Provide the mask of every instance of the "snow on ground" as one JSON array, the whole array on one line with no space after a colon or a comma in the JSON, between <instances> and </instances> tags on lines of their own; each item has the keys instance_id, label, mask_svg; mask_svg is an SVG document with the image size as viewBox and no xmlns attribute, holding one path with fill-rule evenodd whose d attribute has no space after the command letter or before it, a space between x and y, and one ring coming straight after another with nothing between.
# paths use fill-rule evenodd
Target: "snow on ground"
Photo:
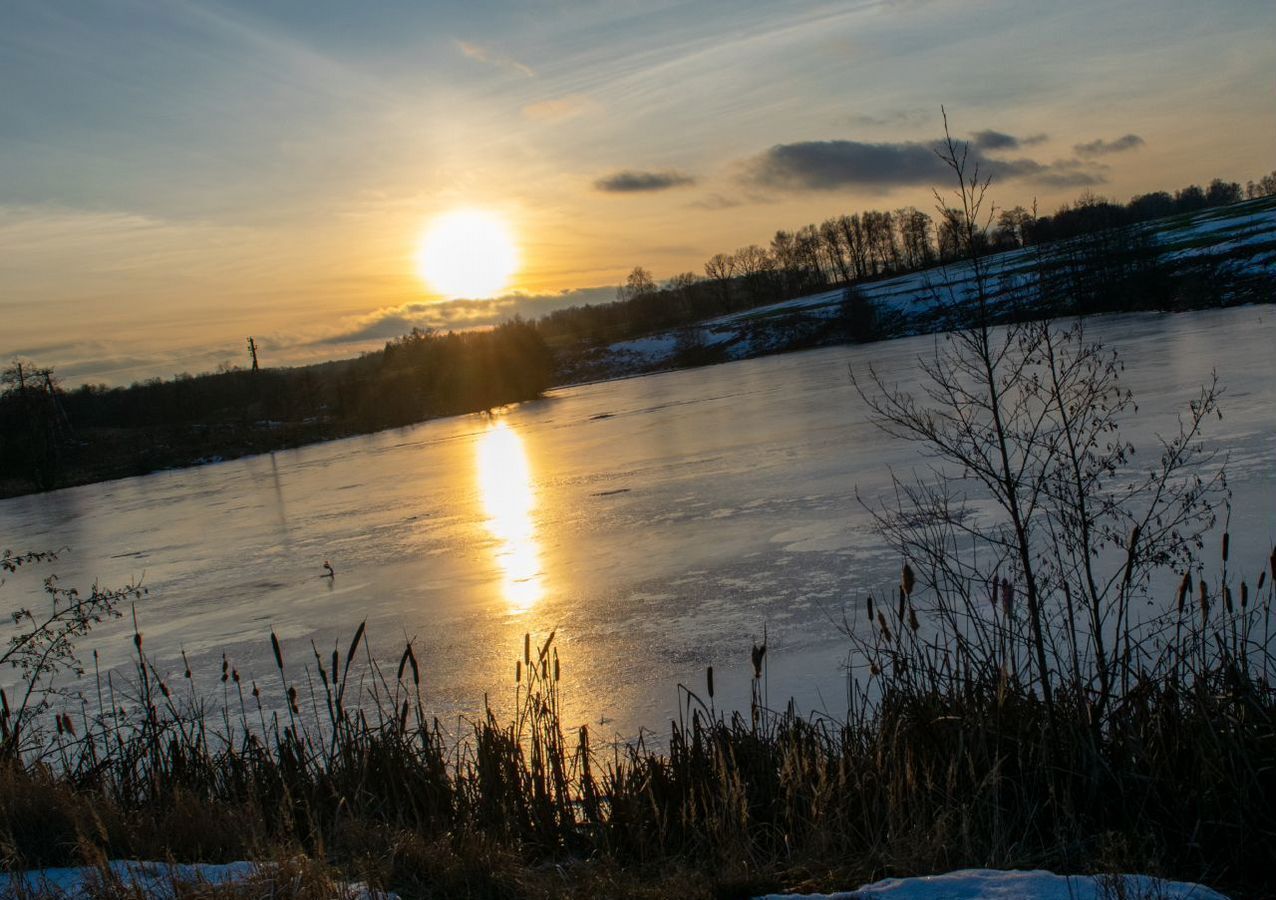
<instances>
[{"instance_id":1,"label":"snow on ground","mask_svg":"<svg viewBox=\"0 0 1276 900\"><path fill-rule=\"evenodd\" d=\"M987 900L1228 900L1222 895L1202 885L1167 881L1139 875L1099 876L1061 876L1045 871L1011 871L972 869L935 876L885 879L852 891L826 895L769 895L759 900L791 900L802 897L812 900Z\"/></svg>"},{"instance_id":2,"label":"snow on ground","mask_svg":"<svg viewBox=\"0 0 1276 900\"><path fill-rule=\"evenodd\" d=\"M174 897L174 885L226 886L244 882L261 873L268 874L269 864L263 866L250 862L241 861L224 864L171 864L159 862L113 861L109 865L112 875L125 887L135 889L148 898L163 900ZM0 873L0 898L46 896L60 900L87 900L95 895L94 886L101 883L101 873L94 867L71 867L8 873ZM397 900L396 895L373 891L361 884L355 883L338 886L340 900Z\"/></svg>"},{"instance_id":3,"label":"snow on ground","mask_svg":"<svg viewBox=\"0 0 1276 900\"><path fill-rule=\"evenodd\" d=\"M758 900L877 900L1093 900L1228 900L1224 895L1198 884L1165 881L1142 875L1098 876L1061 876L1045 871L1013 871L974 869L933 876L885 879L852 891L832 894L768 895ZM262 870L254 863L241 861L222 865L203 864L173 865L152 862L116 861L109 864L115 877L126 886L136 888L147 898L173 898L173 884L229 885L246 881ZM18 896L20 890L45 892L48 896L76 900L93 896L92 888L99 876L94 868L80 867L0 874L0 897ZM342 900L398 900L394 895L372 891L359 883L339 887Z\"/></svg>"},{"instance_id":4,"label":"snow on ground","mask_svg":"<svg viewBox=\"0 0 1276 900\"><path fill-rule=\"evenodd\" d=\"M622 354L631 354L641 357L646 360L658 360L666 358L674 352L677 341L676 335L668 334L662 334L639 339L614 343L609 346L610 352Z\"/></svg>"},{"instance_id":5,"label":"snow on ground","mask_svg":"<svg viewBox=\"0 0 1276 900\"><path fill-rule=\"evenodd\" d=\"M1276 203L1269 199L1226 208L1208 210L1171 223L1147 224L1161 247L1161 256L1167 262L1231 255L1231 264L1245 266L1257 272L1271 269L1270 249L1276 242ZM742 359L784 348L784 327L768 335L768 323L832 318L840 312L845 289L837 288L705 320L698 327L707 346L723 346L729 359ZM949 303L964 303L973 295L974 287L971 266L963 261L858 285L856 290L873 302L879 312L900 315L906 321L933 311L933 300L938 297ZM671 364L677 347L676 332L668 332L616 343L605 348L615 374L632 371L645 371ZM986 271L994 292L1030 272L1035 262L1035 250L1028 248L1007 251L985 258Z\"/></svg>"}]
</instances>

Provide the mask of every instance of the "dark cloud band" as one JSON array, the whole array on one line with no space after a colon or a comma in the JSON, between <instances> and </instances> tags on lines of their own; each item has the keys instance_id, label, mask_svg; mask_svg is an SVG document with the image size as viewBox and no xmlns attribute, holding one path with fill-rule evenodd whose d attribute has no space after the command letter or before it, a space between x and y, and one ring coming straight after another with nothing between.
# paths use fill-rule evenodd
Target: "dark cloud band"
<instances>
[{"instance_id":1,"label":"dark cloud band","mask_svg":"<svg viewBox=\"0 0 1276 900\"><path fill-rule=\"evenodd\" d=\"M610 193L633 193L662 191L667 189L691 185L695 183L695 177L676 171L652 172L625 170L600 178L593 183L597 190Z\"/></svg>"},{"instance_id":2,"label":"dark cloud band","mask_svg":"<svg viewBox=\"0 0 1276 900\"><path fill-rule=\"evenodd\" d=\"M842 189L887 190L898 187L927 186L945 182L951 173L936 152L943 146L938 142L866 143L841 140L779 144L746 162L746 181L775 190L825 191ZM1025 179L1052 186L1087 186L1103 183L1102 166L1078 160L1064 160L1045 164L1028 158L987 158L978 144L969 145L969 162L978 165L981 173L1000 179ZM1016 139L993 132L1000 138Z\"/></svg>"},{"instance_id":3,"label":"dark cloud band","mask_svg":"<svg viewBox=\"0 0 1276 900\"><path fill-rule=\"evenodd\" d=\"M1086 143L1074 144L1074 149L1077 154L1084 157L1091 157L1122 152L1142 146L1146 143L1140 136L1130 133L1111 141L1099 139Z\"/></svg>"}]
</instances>

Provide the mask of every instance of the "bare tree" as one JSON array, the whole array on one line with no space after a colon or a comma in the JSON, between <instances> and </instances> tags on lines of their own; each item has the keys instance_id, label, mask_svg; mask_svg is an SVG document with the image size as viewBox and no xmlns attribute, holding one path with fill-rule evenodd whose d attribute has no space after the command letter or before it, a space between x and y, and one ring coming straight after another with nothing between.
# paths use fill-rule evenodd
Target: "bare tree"
<instances>
[{"instance_id":1,"label":"bare tree","mask_svg":"<svg viewBox=\"0 0 1276 900\"><path fill-rule=\"evenodd\" d=\"M654 293L658 288L650 271L638 265L627 276L626 283L617 289L617 299L623 301L631 300L641 296Z\"/></svg>"},{"instance_id":2,"label":"bare tree","mask_svg":"<svg viewBox=\"0 0 1276 900\"><path fill-rule=\"evenodd\" d=\"M1067 653L1077 683L1088 684L1096 718L1114 695L1112 674L1122 653L1128 654L1134 600L1146 594L1153 570L1172 566L1184 571L1214 518L1213 508L1226 483L1199 441L1204 420L1217 411L1218 386L1205 385L1183 416L1179 433L1162 441L1159 463L1141 475L1131 474L1134 448L1119 436L1119 423L1135 401L1120 384L1120 362L1115 353L1087 339L1082 324L1060 325L1045 321L998 325L982 254L994 211L987 199L988 182L963 145L949 136L945 117L946 140L940 153L958 185L950 201L935 194L943 223L961 252L972 286L968 295L936 290L936 301L965 316L968 327L936 339L933 352L917 361L923 384L914 392L886 383L874 368L850 376L883 431L917 444L934 460L928 475L915 483L895 482L897 504L875 511L879 523L935 597L935 612L951 635L984 626L989 584L1005 617L1018 616L1018 597L1027 628L1028 668L1054 721L1052 661ZM1113 634L1126 634L1126 646L1114 645ZM994 513L980 513L977 504L990 502Z\"/></svg>"}]
</instances>

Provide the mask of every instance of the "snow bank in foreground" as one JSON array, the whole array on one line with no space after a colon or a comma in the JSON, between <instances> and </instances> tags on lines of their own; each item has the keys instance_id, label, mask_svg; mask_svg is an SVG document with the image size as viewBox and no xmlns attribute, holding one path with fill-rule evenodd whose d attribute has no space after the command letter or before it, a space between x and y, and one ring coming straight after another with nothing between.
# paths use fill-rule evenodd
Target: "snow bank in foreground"
<instances>
[{"instance_id":1,"label":"snow bank in foreground","mask_svg":"<svg viewBox=\"0 0 1276 900\"><path fill-rule=\"evenodd\" d=\"M770 895L760 900L792 900L796 897L805 897L809 900L984 900L1228 900L1222 895L1201 885L1165 881L1147 876L1125 875L1105 877L1061 876L1045 871L1006 871L980 869L964 870L936 876L886 879L852 891L828 895Z\"/></svg>"},{"instance_id":2,"label":"snow bank in foreground","mask_svg":"<svg viewBox=\"0 0 1276 900\"><path fill-rule=\"evenodd\" d=\"M1060 876L1044 871L1005 871L980 869L959 871L937 876L886 879L853 891L826 895L769 895L759 900L793 900L804 897L808 900L898 900L1228 900L1222 895L1201 885L1164 881L1146 876L1128 875L1095 878L1086 876ZM173 898L173 884L227 885L242 882L270 869L250 862L237 862L221 865L201 864L173 865L152 862L120 861L109 863L115 878L149 898ZM87 900L99 876L96 869L83 867L0 874L0 897L27 896L36 891L67 900ZM397 900L396 895L372 891L360 883L338 886L340 900Z\"/></svg>"},{"instance_id":3,"label":"snow bank in foreground","mask_svg":"<svg viewBox=\"0 0 1276 900\"><path fill-rule=\"evenodd\" d=\"M123 886L135 889L148 898L168 900L174 896L174 885L196 885L225 886L247 881L259 873L269 874L270 866L241 861L224 864L171 864L155 862L115 861L109 863L112 874ZM92 866L38 870L8 874L0 873L0 898L19 896L43 895L66 900L86 900L95 895L91 888L100 881L100 872ZM372 891L361 883L338 886L338 897L342 900L395 900L395 895Z\"/></svg>"}]
</instances>

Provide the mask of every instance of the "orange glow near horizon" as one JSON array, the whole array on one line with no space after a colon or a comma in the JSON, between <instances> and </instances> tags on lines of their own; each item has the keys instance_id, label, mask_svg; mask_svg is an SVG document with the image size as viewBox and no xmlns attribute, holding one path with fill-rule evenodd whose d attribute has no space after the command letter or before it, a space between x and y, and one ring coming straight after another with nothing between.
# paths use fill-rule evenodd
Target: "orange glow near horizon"
<instances>
[{"instance_id":1,"label":"orange glow near horizon","mask_svg":"<svg viewBox=\"0 0 1276 900\"><path fill-rule=\"evenodd\" d=\"M518 246L512 230L502 216L485 210L465 208L446 213L431 221L420 241L416 255L417 275L433 290L449 299L484 299L497 296L508 290L520 264Z\"/></svg>"},{"instance_id":2,"label":"orange glow near horizon","mask_svg":"<svg viewBox=\"0 0 1276 900\"><path fill-rule=\"evenodd\" d=\"M486 516L486 528L498 543L494 556L502 574L502 592L512 612L521 613L530 610L542 598L544 591L541 575L540 551L533 514L536 504L536 495L532 472L522 438L504 421L497 421L479 440L477 448L477 479Z\"/></svg>"}]
</instances>

